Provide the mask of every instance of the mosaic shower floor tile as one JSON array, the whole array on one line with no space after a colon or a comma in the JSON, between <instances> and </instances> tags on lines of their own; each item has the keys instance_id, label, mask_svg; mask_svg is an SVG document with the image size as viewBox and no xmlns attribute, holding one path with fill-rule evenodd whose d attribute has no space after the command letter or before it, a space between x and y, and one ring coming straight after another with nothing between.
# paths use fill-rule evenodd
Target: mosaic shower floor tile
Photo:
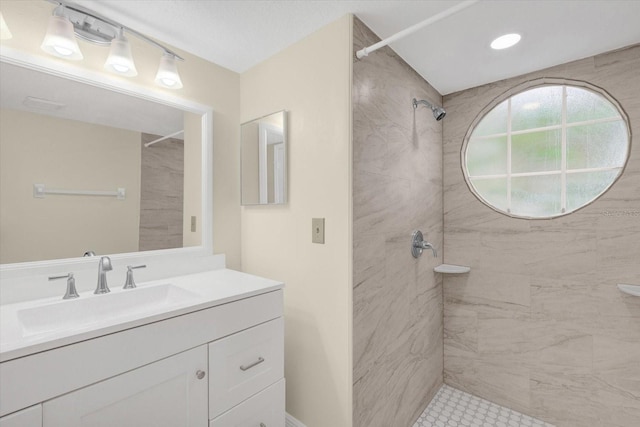
<instances>
[{"instance_id":1,"label":"mosaic shower floor tile","mask_svg":"<svg viewBox=\"0 0 640 427\"><path fill-rule=\"evenodd\" d=\"M446 385L443 385L424 412L412 427L545 427L555 427L553 425L496 404Z\"/></svg>"}]
</instances>

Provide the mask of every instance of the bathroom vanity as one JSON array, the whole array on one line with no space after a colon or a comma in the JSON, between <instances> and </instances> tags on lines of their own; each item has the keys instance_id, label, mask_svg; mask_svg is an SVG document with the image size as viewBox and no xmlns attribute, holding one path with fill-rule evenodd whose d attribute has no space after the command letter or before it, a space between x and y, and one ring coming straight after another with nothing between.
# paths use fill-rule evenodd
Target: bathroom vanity
<instances>
[{"instance_id":1,"label":"bathroom vanity","mask_svg":"<svg viewBox=\"0 0 640 427\"><path fill-rule=\"evenodd\" d=\"M238 426L285 427L284 395L285 385L283 365L284 341L282 283L225 269L221 269L144 283L135 289L115 289L109 294L95 295L87 291L74 300L63 300L59 297L0 306L0 427L145 426Z\"/></svg>"}]
</instances>

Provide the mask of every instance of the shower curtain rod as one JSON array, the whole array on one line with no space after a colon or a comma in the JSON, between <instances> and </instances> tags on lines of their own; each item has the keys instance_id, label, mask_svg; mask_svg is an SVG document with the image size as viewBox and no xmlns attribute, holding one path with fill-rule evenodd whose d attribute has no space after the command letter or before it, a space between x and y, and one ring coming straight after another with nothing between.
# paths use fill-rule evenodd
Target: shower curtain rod
<instances>
[{"instance_id":1,"label":"shower curtain rod","mask_svg":"<svg viewBox=\"0 0 640 427\"><path fill-rule=\"evenodd\" d=\"M174 137L180 134L184 133L184 130L181 130L165 136L164 136L150 142L144 144L144 147L148 148L150 146L157 143Z\"/></svg>"},{"instance_id":2,"label":"shower curtain rod","mask_svg":"<svg viewBox=\"0 0 640 427\"><path fill-rule=\"evenodd\" d=\"M367 56L371 53L389 44L407 36L429 25L447 17L460 11L478 2L480 0L468 0L462 2L435 15L423 21L405 29L387 38L368 47L366 47L356 52L356 58L361 59Z\"/></svg>"}]
</instances>

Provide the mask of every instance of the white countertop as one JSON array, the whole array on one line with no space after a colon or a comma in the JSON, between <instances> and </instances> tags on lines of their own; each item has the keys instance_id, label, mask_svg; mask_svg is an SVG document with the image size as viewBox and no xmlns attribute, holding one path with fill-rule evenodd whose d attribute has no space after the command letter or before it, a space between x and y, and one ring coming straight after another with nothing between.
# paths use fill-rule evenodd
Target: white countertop
<instances>
[{"instance_id":1,"label":"white countertop","mask_svg":"<svg viewBox=\"0 0 640 427\"><path fill-rule=\"evenodd\" d=\"M227 269L219 269L211 271L174 277L137 284L139 288L170 284L192 293L195 297L189 301L175 304L169 307L161 307L155 311L147 311L143 313L133 313L115 318L87 324L80 323L60 330L26 334L17 314L22 310L55 304L71 304L76 300L61 301L61 297L50 298L4 305L0 305L0 363L13 359L136 327L261 294L274 291L283 288L283 283ZM95 295L90 291L80 293L80 298L104 298L106 295ZM112 286L111 294L133 292L137 290L124 290L119 286Z\"/></svg>"}]
</instances>

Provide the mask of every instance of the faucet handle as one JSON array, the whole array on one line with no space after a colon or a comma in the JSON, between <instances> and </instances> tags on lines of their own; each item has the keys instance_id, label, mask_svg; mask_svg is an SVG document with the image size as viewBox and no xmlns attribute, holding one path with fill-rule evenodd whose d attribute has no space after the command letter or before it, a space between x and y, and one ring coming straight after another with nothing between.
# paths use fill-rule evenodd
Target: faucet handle
<instances>
[{"instance_id":1,"label":"faucet handle","mask_svg":"<svg viewBox=\"0 0 640 427\"><path fill-rule=\"evenodd\" d=\"M48 277L49 281L67 278L67 288L63 299L67 299L78 298L79 296L76 289L75 284L75 280L74 276L72 272L71 272L66 275L56 276L52 276Z\"/></svg>"},{"instance_id":2,"label":"faucet handle","mask_svg":"<svg viewBox=\"0 0 640 427\"><path fill-rule=\"evenodd\" d=\"M147 268L146 267L146 265L142 265L134 266L129 265L128 267L127 265L127 272L125 284L122 289L131 289L136 288L136 287L133 275L133 269Z\"/></svg>"}]
</instances>

